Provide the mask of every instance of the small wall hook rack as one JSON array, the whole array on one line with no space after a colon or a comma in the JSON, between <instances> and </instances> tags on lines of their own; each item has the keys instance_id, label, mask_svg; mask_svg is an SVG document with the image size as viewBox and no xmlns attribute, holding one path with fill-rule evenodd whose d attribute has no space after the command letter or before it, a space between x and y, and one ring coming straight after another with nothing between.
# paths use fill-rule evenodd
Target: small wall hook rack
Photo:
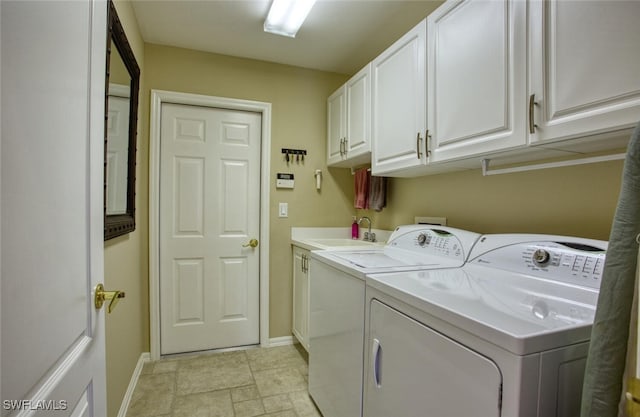
<instances>
[{"instance_id":1,"label":"small wall hook rack","mask_svg":"<svg viewBox=\"0 0 640 417\"><path fill-rule=\"evenodd\" d=\"M298 149L282 148L282 153L285 154L285 160L288 162L293 161L294 156L296 160L297 161L304 160L305 155L307 155L307 151L306 150Z\"/></svg>"}]
</instances>

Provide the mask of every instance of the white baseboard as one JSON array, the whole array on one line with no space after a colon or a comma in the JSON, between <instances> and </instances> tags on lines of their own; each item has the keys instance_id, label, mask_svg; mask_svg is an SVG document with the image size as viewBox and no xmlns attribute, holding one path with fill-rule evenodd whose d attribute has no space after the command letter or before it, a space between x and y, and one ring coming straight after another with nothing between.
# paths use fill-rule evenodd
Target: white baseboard
<instances>
[{"instance_id":1,"label":"white baseboard","mask_svg":"<svg viewBox=\"0 0 640 417\"><path fill-rule=\"evenodd\" d=\"M128 409L135 388L142 371L143 367L145 363L151 361L150 352L143 352L140 357L134 370L131 378L126 392L122 401L120 409L117 417L126 417L126 413Z\"/></svg>"},{"instance_id":2,"label":"white baseboard","mask_svg":"<svg viewBox=\"0 0 640 417\"><path fill-rule=\"evenodd\" d=\"M281 337L271 338L269 340L269 347L283 346L292 345L298 341L292 336L285 336Z\"/></svg>"}]
</instances>

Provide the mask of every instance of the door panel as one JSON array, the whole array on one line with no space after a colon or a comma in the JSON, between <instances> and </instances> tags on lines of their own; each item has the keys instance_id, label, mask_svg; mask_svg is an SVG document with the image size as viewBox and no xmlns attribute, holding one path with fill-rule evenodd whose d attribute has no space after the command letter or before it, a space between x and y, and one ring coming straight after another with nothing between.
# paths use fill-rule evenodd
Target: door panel
<instances>
[{"instance_id":1,"label":"door panel","mask_svg":"<svg viewBox=\"0 0 640 417\"><path fill-rule=\"evenodd\" d=\"M248 193L250 190L250 177L248 161L240 161L226 160L221 162L221 188L224 193L225 199L221 202L224 206L220 212L223 217L221 232L226 235L242 234L248 236L249 231L247 229L249 225L248 219L250 211L256 207L249 207L250 199Z\"/></svg>"},{"instance_id":2,"label":"door panel","mask_svg":"<svg viewBox=\"0 0 640 417\"><path fill-rule=\"evenodd\" d=\"M327 141L328 151L328 164L340 162L344 159L344 153L343 141L346 134L345 130L346 120L345 109L346 93L345 86L341 87L329 97L327 101L328 137Z\"/></svg>"},{"instance_id":3,"label":"door panel","mask_svg":"<svg viewBox=\"0 0 640 417\"><path fill-rule=\"evenodd\" d=\"M347 150L347 157L352 158L370 151L370 125L371 121L370 114L371 103L370 92L371 79L370 68L371 67L367 66L347 82L345 87L347 100L346 112L347 128L346 126Z\"/></svg>"},{"instance_id":4,"label":"door panel","mask_svg":"<svg viewBox=\"0 0 640 417\"><path fill-rule=\"evenodd\" d=\"M174 104L163 104L161 117L160 216L160 260L161 350L162 354L259 344L259 249L244 245L259 235L260 149L261 115L256 113Z\"/></svg>"},{"instance_id":5,"label":"door panel","mask_svg":"<svg viewBox=\"0 0 640 417\"><path fill-rule=\"evenodd\" d=\"M427 416L450 417L470 416L499 417L502 379L500 371L492 361L374 299L370 303L369 338L365 348L371 352L365 384L364 415L371 417L386 417L394 415L406 417L422 417Z\"/></svg>"},{"instance_id":6,"label":"door panel","mask_svg":"<svg viewBox=\"0 0 640 417\"><path fill-rule=\"evenodd\" d=\"M640 2L632 1L589 2L551 1L531 3L530 21L532 93L537 104L534 108L535 133L531 135L531 142L539 144L549 141L635 126L640 108L640 58L637 53L640 36L636 19L640 14Z\"/></svg>"},{"instance_id":7,"label":"door panel","mask_svg":"<svg viewBox=\"0 0 640 417\"><path fill-rule=\"evenodd\" d=\"M176 236L180 236L203 237L204 231L204 158L182 157L176 157L175 160L176 185L173 204L176 209L174 213L176 218L174 223Z\"/></svg>"},{"instance_id":8,"label":"door panel","mask_svg":"<svg viewBox=\"0 0 640 417\"><path fill-rule=\"evenodd\" d=\"M175 290L174 297L174 307L176 311L175 325L196 323L197 324L202 324L204 320L204 294L203 290L204 282L204 261L201 257L200 259L178 259L174 260L174 286Z\"/></svg>"},{"instance_id":9,"label":"door panel","mask_svg":"<svg viewBox=\"0 0 640 417\"><path fill-rule=\"evenodd\" d=\"M1 381L2 400L10 401L9 407L2 406L2 417L19 410L26 414L33 407L64 409L67 415L87 391L92 392L78 410L79 415L106 416L104 332L104 315L93 308L93 287L103 279L103 199L105 71L107 4L101 1L75 1L71 2L4 2L0 3L2 48L2 166L1 211L2 268ZM51 51L55 51L55 66L51 60Z\"/></svg>"},{"instance_id":10,"label":"door panel","mask_svg":"<svg viewBox=\"0 0 640 417\"><path fill-rule=\"evenodd\" d=\"M432 137L432 161L441 161L466 157L498 150L504 150L526 145L524 118L524 106L526 98L526 3L519 1L508 1L494 2L467 0L459 2L448 2L428 17L428 97L429 126Z\"/></svg>"},{"instance_id":11,"label":"door panel","mask_svg":"<svg viewBox=\"0 0 640 417\"><path fill-rule=\"evenodd\" d=\"M372 68L372 174L382 174L402 169L420 166L426 163L425 143L418 140L418 134L424 140L426 125L426 21L423 20L373 61Z\"/></svg>"}]
</instances>

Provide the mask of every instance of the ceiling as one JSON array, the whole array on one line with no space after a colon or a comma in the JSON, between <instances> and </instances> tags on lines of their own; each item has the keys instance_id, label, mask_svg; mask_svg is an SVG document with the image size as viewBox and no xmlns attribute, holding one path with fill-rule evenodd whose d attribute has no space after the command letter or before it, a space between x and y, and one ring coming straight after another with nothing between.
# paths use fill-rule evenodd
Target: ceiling
<instances>
[{"instance_id":1,"label":"ceiling","mask_svg":"<svg viewBox=\"0 0 640 417\"><path fill-rule=\"evenodd\" d=\"M289 38L263 32L263 23L272 0L131 0L144 42L191 49L346 74L352 74L356 72L443 2L431 0L318 0L295 38Z\"/></svg>"}]
</instances>

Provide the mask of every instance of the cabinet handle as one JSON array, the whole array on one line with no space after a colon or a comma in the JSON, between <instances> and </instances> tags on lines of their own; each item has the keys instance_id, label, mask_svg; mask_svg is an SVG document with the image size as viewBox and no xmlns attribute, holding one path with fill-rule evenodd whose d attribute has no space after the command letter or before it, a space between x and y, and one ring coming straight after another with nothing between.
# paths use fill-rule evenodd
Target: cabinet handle
<instances>
[{"instance_id":1,"label":"cabinet handle","mask_svg":"<svg viewBox=\"0 0 640 417\"><path fill-rule=\"evenodd\" d=\"M431 155L430 144L431 135L429 133L429 129L427 129L426 132L425 136L426 140L426 154L428 158Z\"/></svg>"},{"instance_id":2,"label":"cabinet handle","mask_svg":"<svg viewBox=\"0 0 640 417\"><path fill-rule=\"evenodd\" d=\"M417 154L417 158L420 159L422 158L422 154L420 150L420 141L423 139L420 137L420 133L418 131L416 141Z\"/></svg>"},{"instance_id":3,"label":"cabinet handle","mask_svg":"<svg viewBox=\"0 0 640 417\"><path fill-rule=\"evenodd\" d=\"M529 130L530 134L534 134L535 132L535 128L538 126L535 124L534 117L534 106L538 104L535 101L535 94L531 94L529 100Z\"/></svg>"},{"instance_id":4,"label":"cabinet handle","mask_svg":"<svg viewBox=\"0 0 640 417\"><path fill-rule=\"evenodd\" d=\"M306 257L303 253L301 256L301 270L304 274L305 270L305 259Z\"/></svg>"},{"instance_id":5,"label":"cabinet handle","mask_svg":"<svg viewBox=\"0 0 640 417\"><path fill-rule=\"evenodd\" d=\"M341 138L340 141L340 154L341 156L344 155L344 138Z\"/></svg>"},{"instance_id":6,"label":"cabinet handle","mask_svg":"<svg viewBox=\"0 0 640 417\"><path fill-rule=\"evenodd\" d=\"M345 158L348 152L348 138L345 137L343 140L344 140L344 152Z\"/></svg>"},{"instance_id":7,"label":"cabinet handle","mask_svg":"<svg viewBox=\"0 0 640 417\"><path fill-rule=\"evenodd\" d=\"M374 338L373 341L372 356L373 354L372 367L374 383L377 388L381 388L381 363L382 349L380 343L378 339Z\"/></svg>"}]
</instances>

